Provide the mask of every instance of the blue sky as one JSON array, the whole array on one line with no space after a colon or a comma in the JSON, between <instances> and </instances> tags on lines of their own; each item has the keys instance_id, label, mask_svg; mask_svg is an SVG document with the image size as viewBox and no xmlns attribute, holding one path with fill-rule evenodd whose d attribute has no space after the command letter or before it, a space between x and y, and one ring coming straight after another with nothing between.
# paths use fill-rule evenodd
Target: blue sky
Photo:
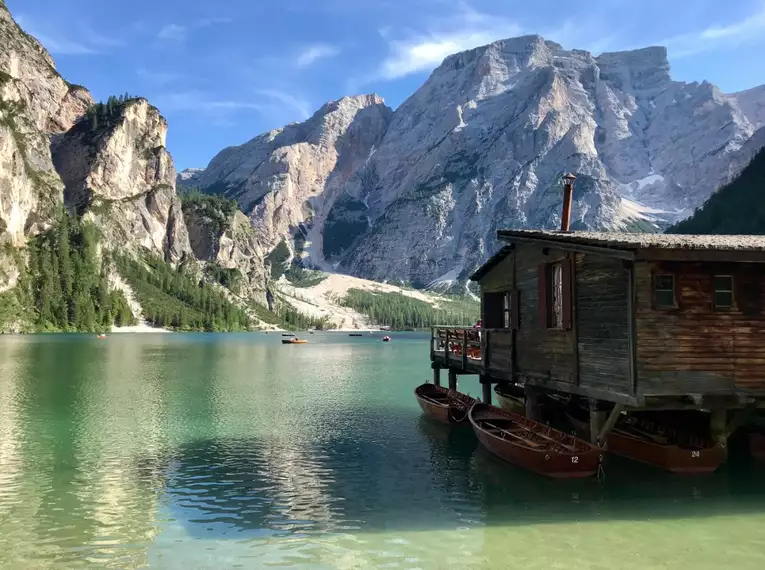
<instances>
[{"instance_id":1,"label":"blue sky","mask_svg":"<svg viewBox=\"0 0 765 570\"><path fill-rule=\"evenodd\" d=\"M126 92L147 97L159 107L170 123L168 145L179 169L205 165L223 147L242 143L264 131L307 118L323 103L349 94L379 92L395 108L421 84L446 55L498 39L536 32L569 48L587 49L595 53L655 45L668 46L674 78L687 81L707 79L729 92L765 84L765 0L548 0L544 1L432 0L131 0L127 2L96 0L5 0L18 22L50 49L65 79L87 86L97 99Z\"/></svg>"}]
</instances>

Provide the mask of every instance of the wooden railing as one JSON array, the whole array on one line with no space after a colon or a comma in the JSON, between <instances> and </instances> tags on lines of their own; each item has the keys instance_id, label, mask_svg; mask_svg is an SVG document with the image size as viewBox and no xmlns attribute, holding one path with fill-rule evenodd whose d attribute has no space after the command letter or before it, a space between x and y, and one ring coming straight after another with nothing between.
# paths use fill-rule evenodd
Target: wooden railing
<instances>
[{"instance_id":1,"label":"wooden railing","mask_svg":"<svg viewBox=\"0 0 765 570\"><path fill-rule=\"evenodd\" d=\"M484 329L459 327L440 326L432 328L431 343L431 361L438 355L443 355L449 361L462 364L462 368L467 368L468 363L482 363L485 352L486 335Z\"/></svg>"}]
</instances>

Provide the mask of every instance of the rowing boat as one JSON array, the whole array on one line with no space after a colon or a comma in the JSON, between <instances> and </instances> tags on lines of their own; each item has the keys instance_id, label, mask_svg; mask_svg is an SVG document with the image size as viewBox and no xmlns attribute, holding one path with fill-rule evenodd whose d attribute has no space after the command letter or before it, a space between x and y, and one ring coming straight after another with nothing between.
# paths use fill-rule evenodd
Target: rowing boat
<instances>
[{"instance_id":1,"label":"rowing boat","mask_svg":"<svg viewBox=\"0 0 765 570\"><path fill-rule=\"evenodd\" d=\"M583 440L506 410L477 402L469 411L469 419L476 435L483 446L493 454L515 465L545 476L561 479L590 477L596 474L601 460L601 450Z\"/></svg>"},{"instance_id":2,"label":"rowing boat","mask_svg":"<svg viewBox=\"0 0 765 570\"><path fill-rule=\"evenodd\" d=\"M282 339L282 344L290 345L291 344L305 344L309 341L301 339L294 338L290 339Z\"/></svg>"},{"instance_id":3,"label":"rowing boat","mask_svg":"<svg viewBox=\"0 0 765 570\"><path fill-rule=\"evenodd\" d=\"M414 392L419 405L425 414L441 422L450 424L467 423L468 410L477 400L453 390L427 383L416 388Z\"/></svg>"},{"instance_id":4,"label":"rowing boat","mask_svg":"<svg viewBox=\"0 0 765 570\"><path fill-rule=\"evenodd\" d=\"M523 388L513 384L498 384L494 390L499 406L503 409L523 415L526 413L525 394Z\"/></svg>"},{"instance_id":5,"label":"rowing boat","mask_svg":"<svg viewBox=\"0 0 765 570\"><path fill-rule=\"evenodd\" d=\"M725 460L727 454L725 448L712 442L708 437L688 431L664 425L650 416L642 416L638 413L620 418L605 441L606 449L615 454L678 474L702 474L715 472ZM580 409L574 410L570 409L566 414L579 435L589 432L588 422L584 418L587 410Z\"/></svg>"}]
</instances>

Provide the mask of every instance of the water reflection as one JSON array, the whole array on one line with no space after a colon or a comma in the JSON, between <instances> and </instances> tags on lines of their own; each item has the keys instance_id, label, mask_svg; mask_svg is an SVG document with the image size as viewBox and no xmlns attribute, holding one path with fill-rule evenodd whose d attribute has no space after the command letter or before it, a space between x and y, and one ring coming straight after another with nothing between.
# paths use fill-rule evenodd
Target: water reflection
<instances>
[{"instance_id":1,"label":"water reflection","mask_svg":"<svg viewBox=\"0 0 765 570\"><path fill-rule=\"evenodd\" d=\"M726 540L751 558L763 536L757 526L765 521L765 490L761 484L763 471L735 461L714 476L685 478L609 457L605 481L552 482L494 459L479 447L470 429L445 426L423 418L412 396L412 387L427 374L426 340L385 345L376 342L344 343L336 337L319 338L305 350L281 349L278 337L265 341L255 335L169 335L145 338L36 337L4 340L0 345L0 566L174 567L269 566L321 568L395 567L444 568L505 568L509 556L523 567L549 568L556 558L577 550L581 568L590 568L616 555L609 548L592 557L591 537L634 538L633 550L664 540L665 556L673 536L693 541L690 530L706 537L701 550ZM567 539L547 554L548 525L555 525ZM735 529L701 517L718 515L735 521ZM597 526L597 532L586 532L585 524ZM701 561L715 558L706 550ZM741 553L738 568L748 560Z\"/></svg>"}]
</instances>

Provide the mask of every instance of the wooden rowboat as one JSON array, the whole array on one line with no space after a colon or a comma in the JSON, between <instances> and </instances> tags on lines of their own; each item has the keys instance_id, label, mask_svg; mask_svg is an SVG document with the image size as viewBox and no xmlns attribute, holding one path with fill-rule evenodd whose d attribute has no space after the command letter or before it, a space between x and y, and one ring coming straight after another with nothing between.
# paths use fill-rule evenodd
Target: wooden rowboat
<instances>
[{"instance_id":1,"label":"wooden rowboat","mask_svg":"<svg viewBox=\"0 0 765 570\"><path fill-rule=\"evenodd\" d=\"M601 459L601 450L585 441L514 413L481 403L477 403L470 409L469 419L476 435L483 446L489 451L499 457L518 466L548 477L561 479L590 477L597 473Z\"/></svg>"},{"instance_id":2,"label":"wooden rowboat","mask_svg":"<svg viewBox=\"0 0 765 570\"><path fill-rule=\"evenodd\" d=\"M468 411L476 400L464 394L433 384L426 383L416 388L414 394L423 412L427 415L441 422L451 424L465 423L467 426Z\"/></svg>"},{"instance_id":3,"label":"wooden rowboat","mask_svg":"<svg viewBox=\"0 0 765 570\"><path fill-rule=\"evenodd\" d=\"M498 384L494 390L499 406L503 409L523 415L526 413L525 394L522 388L515 385L509 385Z\"/></svg>"},{"instance_id":4,"label":"wooden rowboat","mask_svg":"<svg viewBox=\"0 0 765 570\"><path fill-rule=\"evenodd\" d=\"M291 339L282 339L282 344L287 344L285 345L294 344L305 344L309 341L301 339L293 338Z\"/></svg>"},{"instance_id":5,"label":"wooden rowboat","mask_svg":"<svg viewBox=\"0 0 765 570\"><path fill-rule=\"evenodd\" d=\"M715 472L725 460L727 455L725 448L710 441L707 437L683 432L677 429L666 428L659 423L636 414L620 418L607 438L606 450L615 454L678 474L702 474ZM583 410L575 413L567 412L570 421L578 433L583 434L589 432L589 426L582 416L587 412Z\"/></svg>"}]
</instances>

